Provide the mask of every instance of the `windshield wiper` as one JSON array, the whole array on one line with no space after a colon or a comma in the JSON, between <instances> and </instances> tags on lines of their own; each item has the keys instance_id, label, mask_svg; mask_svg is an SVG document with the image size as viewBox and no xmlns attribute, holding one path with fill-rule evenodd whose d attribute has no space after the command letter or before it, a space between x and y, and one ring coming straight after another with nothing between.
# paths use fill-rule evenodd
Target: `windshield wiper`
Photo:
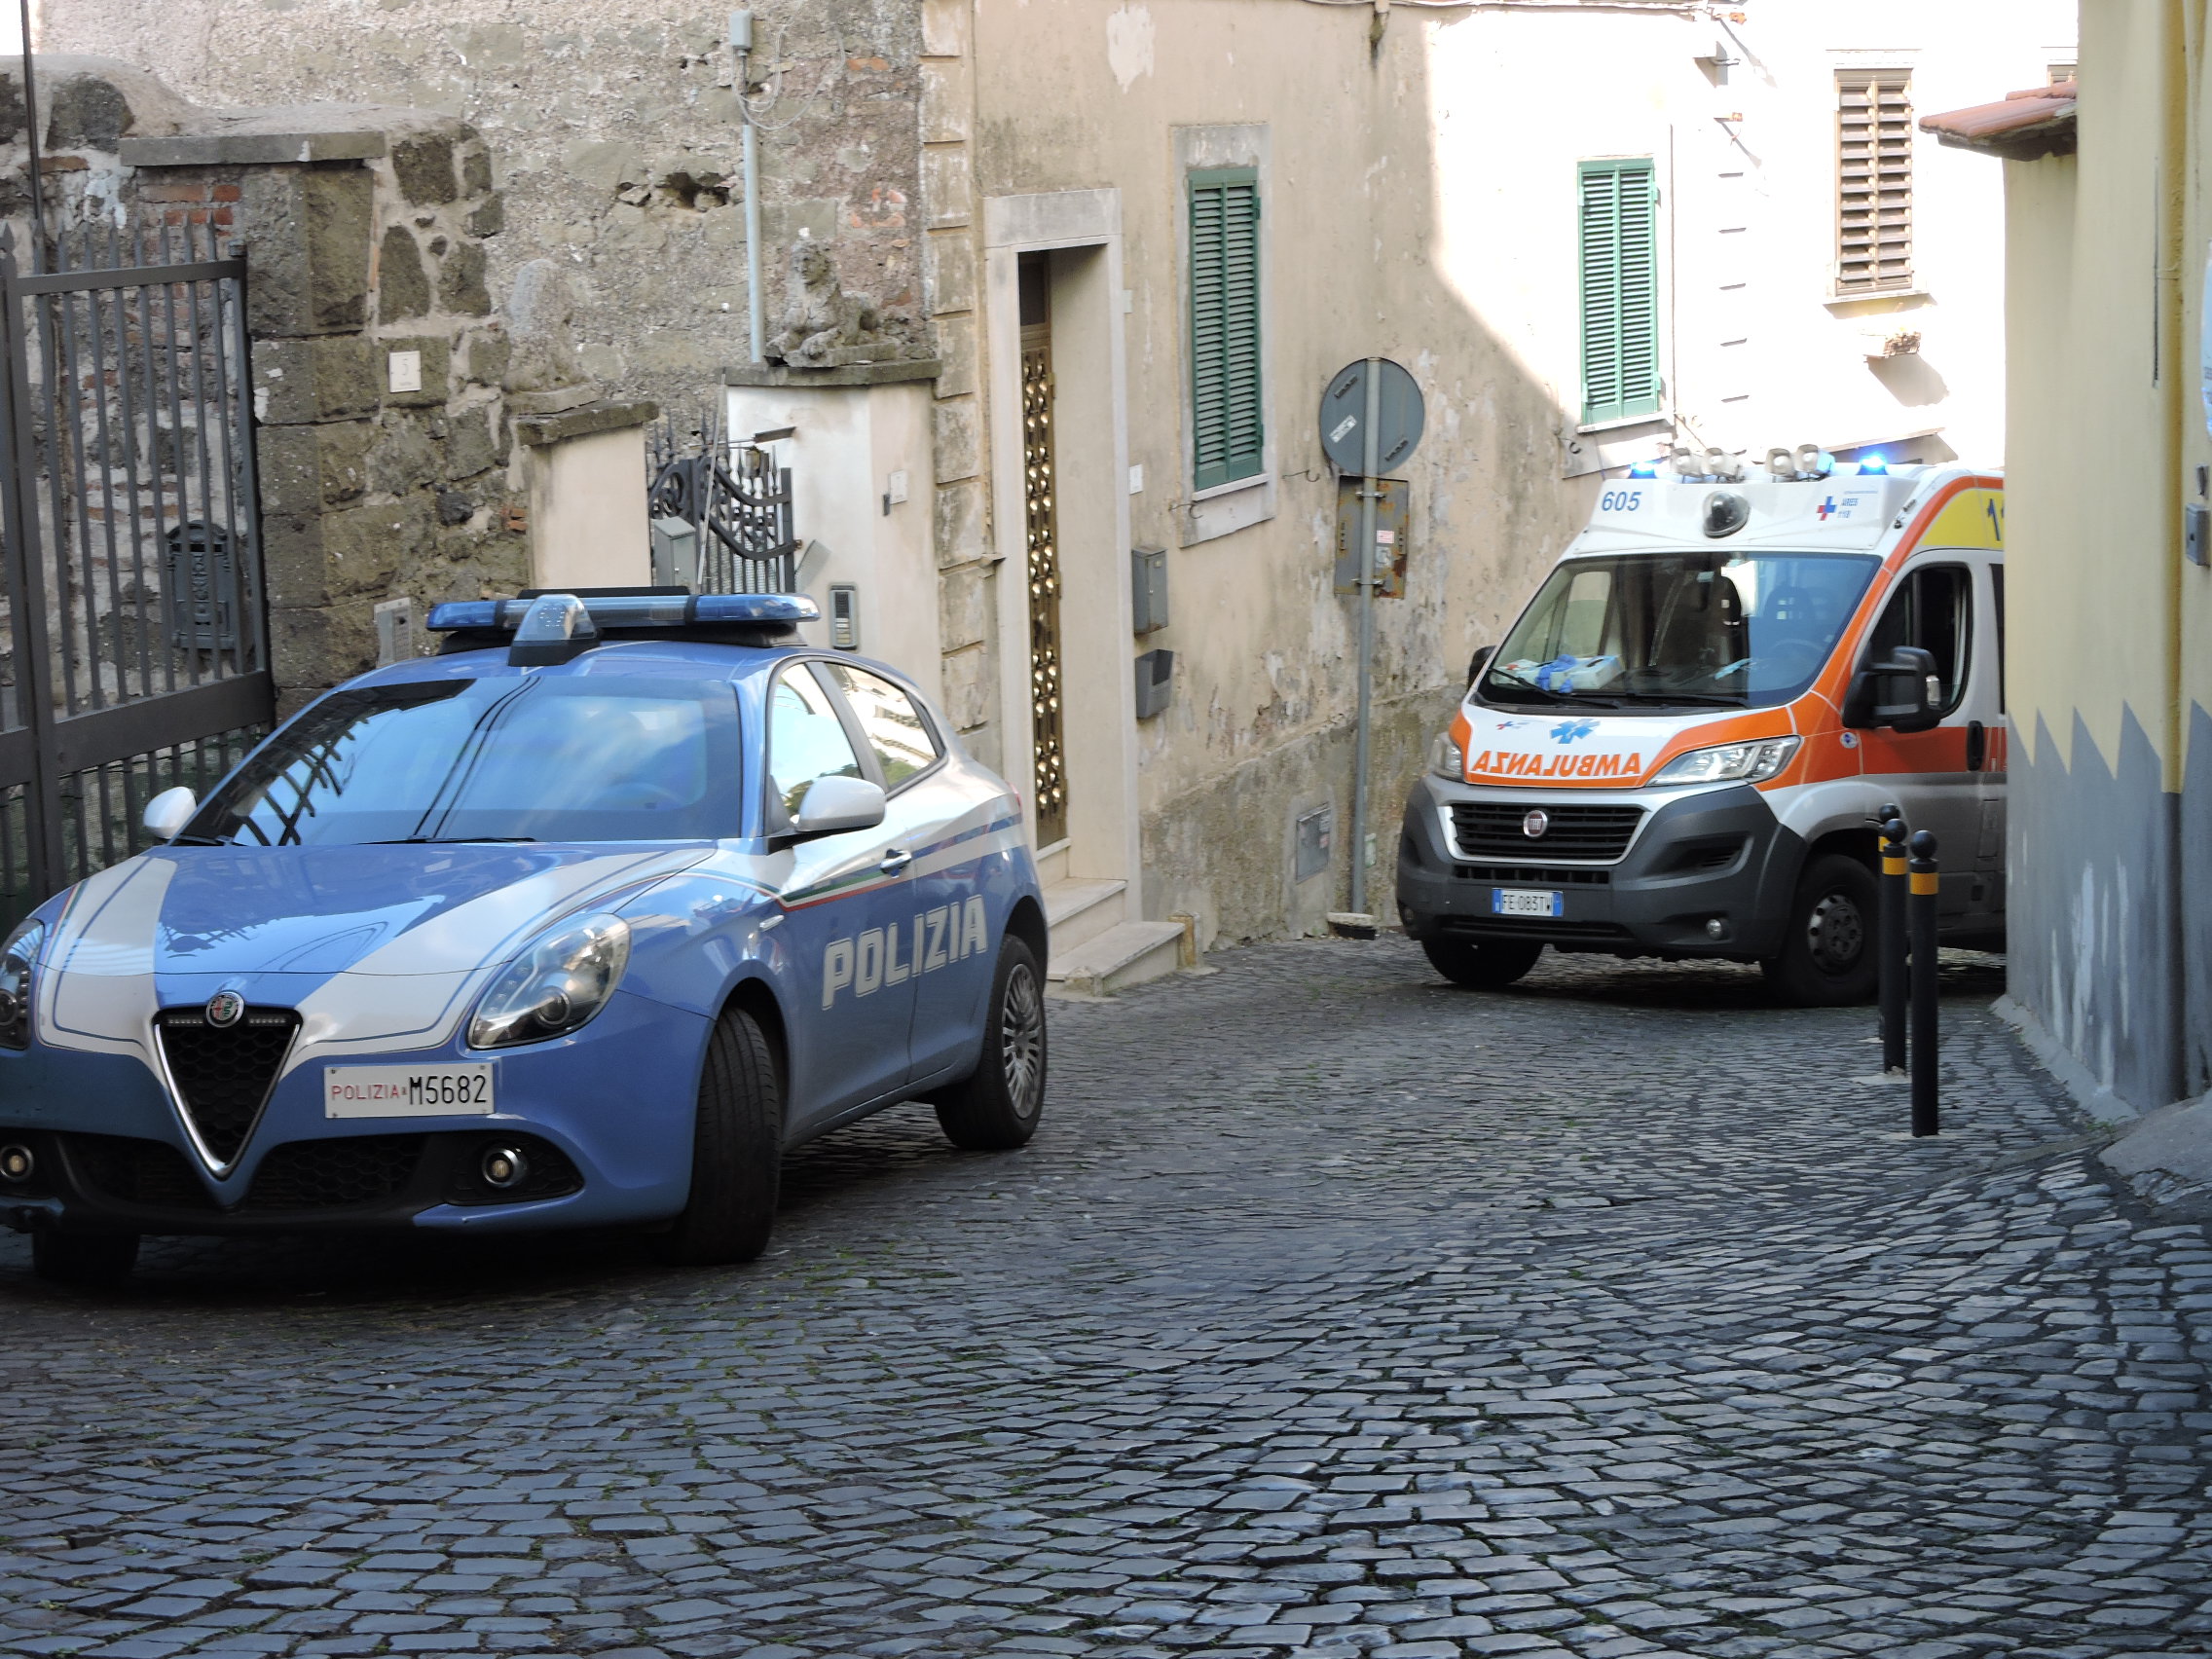
<instances>
[{"instance_id":1,"label":"windshield wiper","mask_svg":"<svg viewBox=\"0 0 2212 1659\"><path fill-rule=\"evenodd\" d=\"M1630 700L1643 703L1681 704L1736 708L1749 708L1748 699L1713 693L1689 692L1631 692L1617 693Z\"/></svg>"},{"instance_id":2,"label":"windshield wiper","mask_svg":"<svg viewBox=\"0 0 2212 1659\"><path fill-rule=\"evenodd\" d=\"M169 838L166 844L171 845L219 846L232 844L220 838L207 836L180 834Z\"/></svg>"},{"instance_id":3,"label":"windshield wiper","mask_svg":"<svg viewBox=\"0 0 2212 1659\"><path fill-rule=\"evenodd\" d=\"M1550 685L1539 685L1506 668L1493 668L1491 672L1506 682L1529 688L1539 697L1547 697L1556 703L1584 703L1592 708L1619 708L1619 703L1586 692L1553 690Z\"/></svg>"},{"instance_id":4,"label":"windshield wiper","mask_svg":"<svg viewBox=\"0 0 2212 1659\"><path fill-rule=\"evenodd\" d=\"M535 843L538 837L524 835L497 836L492 835L449 836L423 835L373 841L359 844L372 845L440 844L494 844Z\"/></svg>"}]
</instances>

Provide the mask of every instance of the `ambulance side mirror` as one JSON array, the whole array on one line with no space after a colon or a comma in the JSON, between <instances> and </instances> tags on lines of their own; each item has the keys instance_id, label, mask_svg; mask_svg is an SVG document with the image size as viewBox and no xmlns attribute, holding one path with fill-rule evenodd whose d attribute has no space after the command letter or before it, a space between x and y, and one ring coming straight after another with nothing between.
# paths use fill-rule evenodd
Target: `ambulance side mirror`
<instances>
[{"instance_id":1,"label":"ambulance side mirror","mask_svg":"<svg viewBox=\"0 0 2212 1659\"><path fill-rule=\"evenodd\" d=\"M180 786L160 793L147 803L141 822L146 831L158 840L167 843L181 832L197 811L197 801L193 790Z\"/></svg>"},{"instance_id":2,"label":"ambulance side mirror","mask_svg":"<svg viewBox=\"0 0 2212 1659\"><path fill-rule=\"evenodd\" d=\"M817 778L802 797L793 821L792 839L805 839L872 828L882 823L887 813L887 794L878 785L863 779L841 776Z\"/></svg>"},{"instance_id":3,"label":"ambulance side mirror","mask_svg":"<svg viewBox=\"0 0 2212 1659\"><path fill-rule=\"evenodd\" d=\"M1467 674L1467 686L1471 689L1494 654L1495 646L1486 645L1475 649L1469 664Z\"/></svg>"},{"instance_id":4,"label":"ambulance side mirror","mask_svg":"<svg viewBox=\"0 0 2212 1659\"><path fill-rule=\"evenodd\" d=\"M1855 675L1842 711L1845 725L1856 727L1888 727L1906 733L1932 729L1940 719L1932 703L1931 684L1938 683L1934 654L1922 647L1897 646L1886 659L1868 663Z\"/></svg>"}]
</instances>

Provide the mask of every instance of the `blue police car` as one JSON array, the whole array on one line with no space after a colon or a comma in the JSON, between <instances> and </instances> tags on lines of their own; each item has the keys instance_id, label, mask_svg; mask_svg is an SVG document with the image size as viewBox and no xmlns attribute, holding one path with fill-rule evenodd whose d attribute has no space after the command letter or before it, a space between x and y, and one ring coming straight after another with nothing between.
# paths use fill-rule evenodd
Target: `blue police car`
<instances>
[{"instance_id":1,"label":"blue police car","mask_svg":"<svg viewBox=\"0 0 2212 1659\"><path fill-rule=\"evenodd\" d=\"M484 1233L609 1226L645 1227L665 1260L692 1265L749 1261L766 1246L785 1149L891 1103L925 1098L959 1147L1015 1148L1037 1128L1046 1083L1045 916L1015 795L973 759L914 685L881 664L800 646L793 625L817 613L803 597L634 592L539 595L435 607L442 652L354 679L291 719L200 803L182 790L155 797L146 826L166 843L55 896L8 940L0 966L0 1221L29 1233L42 1275L86 1284L127 1274L142 1235L406 1228Z\"/></svg>"}]
</instances>

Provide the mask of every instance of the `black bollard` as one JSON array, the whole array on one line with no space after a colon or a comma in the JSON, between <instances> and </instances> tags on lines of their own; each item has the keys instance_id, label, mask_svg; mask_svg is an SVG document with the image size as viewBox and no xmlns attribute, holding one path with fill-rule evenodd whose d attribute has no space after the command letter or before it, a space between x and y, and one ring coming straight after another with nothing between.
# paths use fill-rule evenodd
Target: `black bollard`
<instances>
[{"instance_id":1,"label":"black bollard","mask_svg":"<svg viewBox=\"0 0 2212 1659\"><path fill-rule=\"evenodd\" d=\"M1884 1074L1902 1075L1906 1066L1907 960L1908 956L1906 826L1896 803L1886 803L1881 810L1881 872L1878 901L1878 1000Z\"/></svg>"},{"instance_id":2,"label":"black bollard","mask_svg":"<svg viewBox=\"0 0 2212 1659\"><path fill-rule=\"evenodd\" d=\"M1939 1134L1937 1088L1938 1009L1936 923L1938 883L1937 839L1931 831L1923 830L1912 833L1909 843L1910 978L1910 1076L1912 1133L1916 1138Z\"/></svg>"}]
</instances>

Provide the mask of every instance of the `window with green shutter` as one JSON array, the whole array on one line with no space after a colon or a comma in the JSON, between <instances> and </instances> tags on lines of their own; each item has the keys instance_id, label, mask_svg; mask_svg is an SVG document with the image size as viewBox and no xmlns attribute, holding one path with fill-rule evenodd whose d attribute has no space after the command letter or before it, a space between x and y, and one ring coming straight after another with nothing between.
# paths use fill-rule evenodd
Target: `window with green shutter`
<instances>
[{"instance_id":1,"label":"window with green shutter","mask_svg":"<svg viewBox=\"0 0 2212 1659\"><path fill-rule=\"evenodd\" d=\"M1192 398L1195 489L1204 490L1260 474L1264 467L1260 306L1259 187L1256 168L1195 170L1189 174L1190 213Z\"/></svg>"},{"instance_id":2,"label":"window with green shutter","mask_svg":"<svg viewBox=\"0 0 2212 1659\"><path fill-rule=\"evenodd\" d=\"M1584 162L1579 165L1579 221L1583 424L1589 424L1658 414L1663 403L1659 362L1656 195L1651 159Z\"/></svg>"}]
</instances>

